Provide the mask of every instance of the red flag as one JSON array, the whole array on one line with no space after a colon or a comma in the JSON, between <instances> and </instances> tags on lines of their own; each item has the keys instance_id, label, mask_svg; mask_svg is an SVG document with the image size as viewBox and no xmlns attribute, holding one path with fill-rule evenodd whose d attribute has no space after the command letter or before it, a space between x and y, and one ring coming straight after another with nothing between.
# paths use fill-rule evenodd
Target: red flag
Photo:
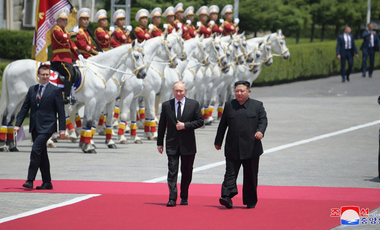
<instances>
[{"instance_id":1,"label":"red flag","mask_svg":"<svg viewBox=\"0 0 380 230\"><path fill-rule=\"evenodd\" d=\"M70 28L76 24L76 20L75 16L76 12L75 8L72 7L68 0L38 0L36 8L35 28L35 32L33 42L32 54L32 58L38 61L43 62L47 61L47 48L51 43L51 35L50 37L52 27L56 24L56 20L52 17L61 9L66 8L71 12L68 19L68 23L66 29Z\"/></svg>"}]
</instances>

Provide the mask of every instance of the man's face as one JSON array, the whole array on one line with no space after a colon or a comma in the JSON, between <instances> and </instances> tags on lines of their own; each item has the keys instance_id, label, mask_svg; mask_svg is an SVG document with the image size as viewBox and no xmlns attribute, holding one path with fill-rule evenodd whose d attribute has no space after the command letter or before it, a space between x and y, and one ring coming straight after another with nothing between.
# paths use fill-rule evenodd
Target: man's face
<instances>
[{"instance_id":1,"label":"man's face","mask_svg":"<svg viewBox=\"0 0 380 230\"><path fill-rule=\"evenodd\" d=\"M153 24L157 26L161 23L161 17L160 16L156 16L152 18Z\"/></svg>"},{"instance_id":2,"label":"man's face","mask_svg":"<svg viewBox=\"0 0 380 230\"><path fill-rule=\"evenodd\" d=\"M166 17L166 21L171 24L172 23L174 22L174 15L170 16L168 16Z\"/></svg>"},{"instance_id":3,"label":"man's face","mask_svg":"<svg viewBox=\"0 0 380 230\"><path fill-rule=\"evenodd\" d=\"M98 20L98 25L103 28L107 27L108 26L108 22L107 18L102 19Z\"/></svg>"},{"instance_id":4,"label":"man's face","mask_svg":"<svg viewBox=\"0 0 380 230\"><path fill-rule=\"evenodd\" d=\"M212 20L216 22L216 21L218 18L218 14L216 13L211 13L210 16L210 20Z\"/></svg>"},{"instance_id":5,"label":"man's face","mask_svg":"<svg viewBox=\"0 0 380 230\"><path fill-rule=\"evenodd\" d=\"M187 90L185 87L185 85L181 82L176 83L173 87L173 93L175 98L179 101L183 99Z\"/></svg>"},{"instance_id":6,"label":"man's face","mask_svg":"<svg viewBox=\"0 0 380 230\"><path fill-rule=\"evenodd\" d=\"M79 19L79 23L80 27L85 28L87 28L89 24L89 18L87 17L82 17Z\"/></svg>"},{"instance_id":7,"label":"man's face","mask_svg":"<svg viewBox=\"0 0 380 230\"><path fill-rule=\"evenodd\" d=\"M373 29L373 24L369 24L368 27L368 29L372 31Z\"/></svg>"},{"instance_id":8,"label":"man's face","mask_svg":"<svg viewBox=\"0 0 380 230\"><path fill-rule=\"evenodd\" d=\"M235 89L235 96L237 100L240 104L243 104L248 99L251 92L251 90L247 89L247 86L243 85L237 85Z\"/></svg>"},{"instance_id":9,"label":"man's face","mask_svg":"<svg viewBox=\"0 0 380 230\"><path fill-rule=\"evenodd\" d=\"M205 23L207 20L207 15L206 14L203 14L199 15L199 20L203 23Z\"/></svg>"},{"instance_id":10,"label":"man's face","mask_svg":"<svg viewBox=\"0 0 380 230\"><path fill-rule=\"evenodd\" d=\"M186 15L186 20L190 20L192 23L194 19L194 15L188 15L187 17Z\"/></svg>"},{"instance_id":11,"label":"man's face","mask_svg":"<svg viewBox=\"0 0 380 230\"><path fill-rule=\"evenodd\" d=\"M225 13L225 19L230 22L232 21L232 13Z\"/></svg>"},{"instance_id":12,"label":"man's face","mask_svg":"<svg viewBox=\"0 0 380 230\"><path fill-rule=\"evenodd\" d=\"M345 29L345 33L349 34L350 32L351 34L351 29L352 28L348 27Z\"/></svg>"},{"instance_id":13,"label":"man's face","mask_svg":"<svg viewBox=\"0 0 380 230\"><path fill-rule=\"evenodd\" d=\"M119 27L123 27L125 24L125 18L120 18L116 20L116 25Z\"/></svg>"},{"instance_id":14,"label":"man's face","mask_svg":"<svg viewBox=\"0 0 380 230\"><path fill-rule=\"evenodd\" d=\"M177 20L178 19L180 22L182 20L184 16L184 12L177 12L175 15Z\"/></svg>"},{"instance_id":15,"label":"man's face","mask_svg":"<svg viewBox=\"0 0 380 230\"><path fill-rule=\"evenodd\" d=\"M148 18L146 17L141 17L139 20L140 25L144 27L146 27L148 23Z\"/></svg>"},{"instance_id":16,"label":"man's face","mask_svg":"<svg viewBox=\"0 0 380 230\"><path fill-rule=\"evenodd\" d=\"M40 69L38 75L38 76L40 83L41 84L43 85L49 82L50 74L50 69Z\"/></svg>"},{"instance_id":17,"label":"man's face","mask_svg":"<svg viewBox=\"0 0 380 230\"><path fill-rule=\"evenodd\" d=\"M57 22L58 26L62 28L65 28L66 27L68 22L67 19L59 18L58 17Z\"/></svg>"}]
</instances>

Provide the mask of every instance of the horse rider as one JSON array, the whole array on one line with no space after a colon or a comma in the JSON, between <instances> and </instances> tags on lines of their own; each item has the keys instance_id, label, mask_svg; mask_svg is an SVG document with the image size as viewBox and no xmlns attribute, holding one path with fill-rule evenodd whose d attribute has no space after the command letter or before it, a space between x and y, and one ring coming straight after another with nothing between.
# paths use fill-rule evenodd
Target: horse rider
<instances>
[{"instance_id":1,"label":"horse rider","mask_svg":"<svg viewBox=\"0 0 380 230\"><path fill-rule=\"evenodd\" d=\"M225 20L221 26L223 27L223 36L227 36L228 35L237 33L238 29L237 28L238 22L239 24L239 19L237 18L235 19L235 23L232 23L232 19L233 15L232 16L233 10L233 6L231 5L227 5L222 9L221 16L222 14L225 18Z\"/></svg>"},{"instance_id":2,"label":"horse rider","mask_svg":"<svg viewBox=\"0 0 380 230\"><path fill-rule=\"evenodd\" d=\"M102 9L96 13L95 18L99 26L95 31L95 38L98 43L104 52L110 50L110 46L111 47L115 48L121 45L115 41L111 36L112 35L112 31L107 31L108 23L106 10Z\"/></svg>"},{"instance_id":3,"label":"horse rider","mask_svg":"<svg viewBox=\"0 0 380 230\"><path fill-rule=\"evenodd\" d=\"M135 28L134 32L135 36L135 38L137 38L139 43L143 42L144 40L148 40L153 37L151 37L151 33L152 31L149 32L147 29L148 19L149 14L148 10L144 9L141 9L136 13L135 20L139 22L140 25L139 26ZM151 24L148 26L150 27L149 29L153 30L153 25Z\"/></svg>"},{"instance_id":4,"label":"horse rider","mask_svg":"<svg viewBox=\"0 0 380 230\"><path fill-rule=\"evenodd\" d=\"M76 100L70 100L70 94L73 80L75 76L74 74L75 72L72 63L72 56L71 51L75 55L83 62L84 58L74 43L70 40L70 34L64 29L67 25L67 21L69 13L69 9L63 8L56 13L53 17L56 19L57 23L53 28L51 34L52 49L53 53L51 60L51 66L56 70L63 76L65 77L64 88L64 105L69 103L74 104Z\"/></svg>"},{"instance_id":5,"label":"horse rider","mask_svg":"<svg viewBox=\"0 0 380 230\"><path fill-rule=\"evenodd\" d=\"M192 24L194 20L194 7L190 6L185 10L184 14L186 21L186 26L183 28L187 28L183 31L183 33L182 37L186 40L188 40L195 37L197 33L196 29L195 28Z\"/></svg>"},{"instance_id":6,"label":"horse rider","mask_svg":"<svg viewBox=\"0 0 380 230\"><path fill-rule=\"evenodd\" d=\"M179 29L179 26L177 25L181 25L181 28L183 32L184 30L184 26L186 26L182 23L183 17L184 19L184 14L183 3L178 3L175 7L174 9L175 15L174 28L175 26L177 33Z\"/></svg>"},{"instance_id":7,"label":"horse rider","mask_svg":"<svg viewBox=\"0 0 380 230\"><path fill-rule=\"evenodd\" d=\"M85 59L93 55L97 55L99 53L95 50L96 48L91 42L91 38L90 36L87 28L89 24L89 18L91 14L91 10L87 8L82 8L77 12L76 17L77 21L79 21L79 31L76 31L76 37L74 41L75 44ZM79 60L75 56L74 60Z\"/></svg>"},{"instance_id":8,"label":"horse rider","mask_svg":"<svg viewBox=\"0 0 380 230\"><path fill-rule=\"evenodd\" d=\"M133 41L130 37L130 33L132 30L132 26L128 25L127 28L127 32L125 32L123 28L125 25L125 16L126 14L124 10L120 9L119 8L113 15L113 21L117 26L115 29L113 33L113 37L117 43L121 44L119 45L130 43L134 42Z\"/></svg>"},{"instance_id":9,"label":"horse rider","mask_svg":"<svg viewBox=\"0 0 380 230\"><path fill-rule=\"evenodd\" d=\"M223 33L223 27L221 26L218 27L216 22L217 22L219 10L219 7L215 5L213 5L209 7L208 12L210 20L208 24L207 23L207 27L211 27L212 29L212 34L217 33L215 34L219 35ZM221 21L222 19L224 23L224 21L222 18ZM210 25L213 24L212 26Z\"/></svg>"},{"instance_id":10,"label":"horse rider","mask_svg":"<svg viewBox=\"0 0 380 230\"><path fill-rule=\"evenodd\" d=\"M198 16L199 20L201 24L202 25L198 26L197 30L200 36L203 35L204 35L204 38L208 38L212 35L211 34L212 29L210 27L206 27L205 24L207 23L208 17L208 7L206 6L202 6L201 9L200 7L196 13ZM197 25L199 24L198 22Z\"/></svg>"},{"instance_id":11,"label":"horse rider","mask_svg":"<svg viewBox=\"0 0 380 230\"><path fill-rule=\"evenodd\" d=\"M169 6L164 12L163 15L166 19L168 27L167 30L168 34L170 34L171 33L173 29L175 29L174 23L175 17L174 8L173 6ZM166 31L165 29L164 34Z\"/></svg>"},{"instance_id":12,"label":"horse rider","mask_svg":"<svg viewBox=\"0 0 380 230\"><path fill-rule=\"evenodd\" d=\"M156 8L152 10L149 16L152 20L153 25L154 27L152 33L152 37L162 36L162 31L159 27L159 26L161 23L161 17L162 9L158 7L156 7Z\"/></svg>"}]
</instances>

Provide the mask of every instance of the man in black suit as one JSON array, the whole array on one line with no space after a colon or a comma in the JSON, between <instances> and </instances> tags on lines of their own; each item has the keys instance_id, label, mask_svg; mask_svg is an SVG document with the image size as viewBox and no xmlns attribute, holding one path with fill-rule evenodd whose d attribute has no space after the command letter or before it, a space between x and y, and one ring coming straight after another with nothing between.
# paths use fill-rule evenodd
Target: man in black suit
<instances>
[{"instance_id":1,"label":"man in black suit","mask_svg":"<svg viewBox=\"0 0 380 230\"><path fill-rule=\"evenodd\" d=\"M243 191L243 204L250 208L255 208L257 201L257 178L259 163L259 158L263 151L261 140L263 138L267 125L267 119L265 110L262 102L249 98L250 92L250 83L246 81L239 81L235 83L235 97L237 98L225 103L224 110L218 128L214 144L216 149L220 151L225 132L228 126L225 147L225 151L226 169L222 186L220 204L229 208L233 208L232 199L238 192L236 182L241 164L244 168Z\"/></svg>"},{"instance_id":2,"label":"man in black suit","mask_svg":"<svg viewBox=\"0 0 380 230\"><path fill-rule=\"evenodd\" d=\"M181 171L182 175L181 184L181 191L180 195L181 199L181 205L188 205L188 191L192 178L193 165L196 151L196 143L194 130L203 126L204 122L199 102L188 98L184 97L187 90L185 84L179 80L173 87L174 99L167 101L162 104L162 110L158 127L158 131L157 146L159 153L163 153L163 139L167 127L166 142L166 151L168 159L168 176L167 178L169 190L169 200L167 204L168 207L172 207L176 206L177 194L177 181L179 162L179 158L181 158Z\"/></svg>"},{"instance_id":3,"label":"man in black suit","mask_svg":"<svg viewBox=\"0 0 380 230\"><path fill-rule=\"evenodd\" d=\"M338 36L337 43L336 51L337 55L337 59L341 59L341 71L340 71L342 78L342 82L345 82L345 80L350 81L349 76L351 72L353 65L353 59L354 53L356 58L358 57L358 52L355 44L353 35L349 33L351 33L351 28L347 26L344 29L344 33ZM346 59L348 62L348 67L347 72L345 69Z\"/></svg>"},{"instance_id":4,"label":"man in black suit","mask_svg":"<svg viewBox=\"0 0 380 230\"><path fill-rule=\"evenodd\" d=\"M57 114L58 112L60 136L62 139L65 135L65 114L62 93L59 88L49 83L50 71L50 67L46 65L41 65L38 69L39 84L30 87L21 109L18 115L14 130L18 132L30 108L30 118L29 131L32 135L33 144L31 154L27 180L22 186L28 188L33 188L33 182L35 178L39 167L40 169L43 182L41 186L37 186L36 189L52 189L53 187L51 182L50 165L47 153L47 148L46 143L53 133L57 131Z\"/></svg>"},{"instance_id":5,"label":"man in black suit","mask_svg":"<svg viewBox=\"0 0 380 230\"><path fill-rule=\"evenodd\" d=\"M363 42L360 48L361 49L363 53L362 66L362 77L366 77L367 63L367 57L369 56L370 61L369 76L371 79L374 68L375 51L379 51L380 44L380 40L379 37L373 29L373 24L369 22L368 26L368 30L364 31L362 35L363 38Z\"/></svg>"}]
</instances>

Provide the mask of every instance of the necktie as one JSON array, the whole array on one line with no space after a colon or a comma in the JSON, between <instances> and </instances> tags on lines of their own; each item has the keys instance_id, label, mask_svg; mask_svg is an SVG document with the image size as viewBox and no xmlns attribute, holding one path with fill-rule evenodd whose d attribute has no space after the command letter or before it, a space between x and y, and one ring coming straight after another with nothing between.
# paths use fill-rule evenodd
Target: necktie
<instances>
[{"instance_id":1,"label":"necktie","mask_svg":"<svg viewBox=\"0 0 380 230\"><path fill-rule=\"evenodd\" d=\"M347 49L350 49L350 37L347 33Z\"/></svg>"},{"instance_id":2,"label":"necktie","mask_svg":"<svg viewBox=\"0 0 380 230\"><path fill-rule=\"evenodd\" d=\"M179 120L181 116L181 103L182 102L178 101L177 116L177 120Z\"/></svg>"},{"instance_id":3,"label":"necktie","mask_svg":"<svg viewBox=\"0 0 380 230\"><path fill-rule=\"evenodd\" d=\"M43 85L40 85L40 87L37 94L37 102L39 105L41 98L42 94L41 96Z\"/></svg>"},{"instance_id":4,"label":"necktie","mask_svg":"<svg viewBox=\"0 0 380 230\"><path fill-rule=\"evenodd\" d=\"M373 35L371 33L370 38L370 47L373 47L372 41Z\"/></svg>"}]
</instances>

